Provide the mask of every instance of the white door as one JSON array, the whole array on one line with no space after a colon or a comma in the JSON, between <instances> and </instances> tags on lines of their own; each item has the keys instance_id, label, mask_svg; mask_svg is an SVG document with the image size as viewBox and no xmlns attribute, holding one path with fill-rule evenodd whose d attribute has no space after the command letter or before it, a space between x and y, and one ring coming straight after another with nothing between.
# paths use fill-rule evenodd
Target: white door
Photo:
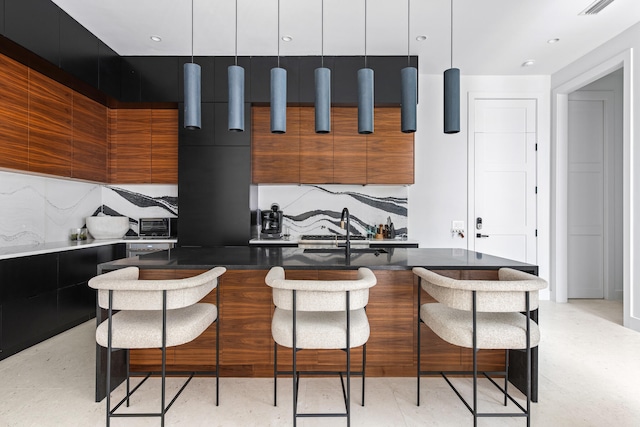
<instances>
[{"instance_id":1,"label":"white door","mask_svg":"<svg viewBox=\"0 0 640 427\"><path fill-rule=\"evenodd\" d=\"M475 251L516 260L533 264L537 264L536 219L536 144L537 136L536 99L475 99L471 138L472 137L470 153L473 153L473 174L472 193L474 197L470 210L469 227L470 243Z\"/></svg>"},{"instance_id":2,"label":"white door","mask_svg":"<svg viewBox=\"0 0 640 427\"><path fill-rule=\"evenodd\" d=\"M607 226L610 214L609 209L614 203L606 202L612 194L605 185L609 171L608 164L611 157L605 149L608 133L613 128L607 125L607 116L613 113L611 106L607 101L611 94L603 91L585 91L570 94L568 105L568 250L568 298L605 298L605 279L609 272L608 253L609 231Z\"/></svg>"}]
</instances>

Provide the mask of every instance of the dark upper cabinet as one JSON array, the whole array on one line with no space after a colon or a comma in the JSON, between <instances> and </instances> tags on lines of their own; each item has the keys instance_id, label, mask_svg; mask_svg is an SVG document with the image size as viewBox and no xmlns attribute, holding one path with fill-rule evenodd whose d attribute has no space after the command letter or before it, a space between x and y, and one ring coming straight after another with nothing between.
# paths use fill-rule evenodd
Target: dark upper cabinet
<instances>
[{"instance_id":1,"label":"dark upper cabinet","mask_svg":"<svg viewBox=\"0 0 640 427\"><path fill-rule=\"evenodd\" d=\"M99 89L114 98L120 100L121 96L121 60L119 55L105 44L101 41L98 41L99 49Z\"/></svg>"},{"instance_id":2,"label":"dark upper cabinet","mask_svg":"<svg viewBox=\"0 0 640 427\"><path fill-rule=\"evenodd\" d=\"M141 102L141 78L139 70L137 70L131 60L131 57L121 57L121 82L120 101L127 102Z\"/></svg>"},{"instance_id":3,"label":"dark upper cabinet","mask_svg":"<svg viewBox=\"0 0 640 427\"><path fill-rule=\"evenodd\" d=\"M250 197L251 190L250 179L250 147L214 146L179 146L179 187L181 212L178 219L180 232L179 246L209 246L246 245L250 238L251 220Z\"/></svg>"},{"instance_id":4,"label":"dark upper cabinet","mask_svg":"<svg viewBox=\"0 0 640 427\"><path fill-rule=\"evenodd\" d=\"M0 0L0 34L3 35L5 34L5 0ZM0 309L0 323L1 321L1 307ZM0 346L1 344L1 334L0 336ZM0 332L1 330L1 322L0 324Z\"/></svg>"},{"instance_id":5,"label":"dark upper cabinet","mask_svg":"<svg viewBox=\"0 0 640 427\"><path fill-rule=\"evenodd\" d=\"M5 1L4 9L5 15L5 34L8 38L59 67L60 65L60 26L59 17L62 11L51 0L22 0L18 1Z\"/></svg>"},{"instance_id":6,"label":"dark upper cabinet","mask_svg":"<svg viewBox=\"0 0 640 427\"><path fill-rule=\"evenodd\" d=\"M235 146L250 146L251 142L251 104L247 102L244 109L245 121L245 130L242 132L228 131L228 103L215 103L215 123L214 130L215 134L214 141L214 145Z\"/></svg>"},{"instance_id":7,"label":"dark upper cabinet","mask_svg":"<svg viewBox=\"0 0 640 427\"><path fill-rule=\"evenodd\" d=\"M214 102L215 100L214 96L215 80L214 73L215 61L214 57L194 57L193 62L201 66L201 102ZM178 95L177 102L184 102L184 63L191 63L191 57L178 57Z\"/></svg>"},{"instance_id":8,"label":"dark upper cabinet","mask_svg":"<svg viewBox=\"0 0 640 427\"><path fill-rule=\"evenodd\" d=\"M416 61L414 57L409 59L405 56L374 56L367 58L368 66L374 70L374 101L376 105L396 105L400 104L401 92L401 70L408 66L415 66Z\"/></svg>"},{"instance_id":9,"label":"dark upper cabinet","mask_svg":"<svg viewBox=\"0 0 640 427\"><path fill-rule=\"evenodd\" d=\"M214 62L214 98L215 102L228 102L228 67L236 63L235 57L215 57ZM245 57L237 57L237 65L244 68L245 81L244 94L245 102L251 102L251 69L253 64L252 59Z\"/></svg>"},{"instance_id":10,"label":"dark upper cabinet","mask_svg":"<svg viewBox=\"0 0 640 427\"><path fill-rule=\"evenodd\" d=\"M323 61L321 57L313 56L309 56L305 57L299 57L299 102L304 105L315 104L315 69L323 66L331 70L332 88L335 80L334 65L334 58L325 56Z\"/></svg>"},{"instance_id":11,"label":"dark upper cabinet","mask_svg":"<svg viewBox=\"0 0 640 427\"><path fill-rule=\"evenodd\" d=\"M60 67L64 70L77 77L96 88L99 88L99 48L98 39L91 33L71 17L65 13L60 13Z\"/></svg>"},{"instance_id":12,"label":"dark upper cabinet","mask_svg":"<svg viewBox=\"0 0 640 427\"><path fill-rule=\"evenodd\" d=\"M179 145L197 145L201 146L206 145L214 145L215 131L215 120L214 115L215 107L214 103L208 102L203 102L201 105L201 129L197 130L189 130L184 128L184 104L180 102L178 117L179 122L178 137Z\"/></svg>"},{"instance_id":13,"label":"dark upper cabinet","mask_svg":"<svg viewBox=\"0 0 640 427\"><path fill-rule=\"evenodd\" d=\"M357 73L359 69L364 68L364 57L334 57L334 66L332 72L332 104L351 105L356 105L358 96Z\"/></svg>"},{"instance_id":14,"label":"dark upper cabinet","mask_svg":"<svg viewBox=\"0 0 640 427\"><path fill-rule=\"evenodd\" d=\"M278 66L278 57L251 57L251 95L250 100L254 103L270 103L270 81L271 69ZM279 61L280 67L286 69L287 73L287 102L296 104L299 100L299 85L300 79L298 63L299 65L299 57L280 57Z\"/></svg>"},{"instance_id":15,"label":"dark upper cabinet","mask_svg":"<svg viewBox=\"0 0 640 427\"><path fill-rule=\"evenodd\" d=\"M140 102L176 102L178 99L178 57L160 56L145 56L143 57L126 57L125 59L138 74L140 83ZM126 96L123 86L123 96Z\"/></svg>"}]
</instances>

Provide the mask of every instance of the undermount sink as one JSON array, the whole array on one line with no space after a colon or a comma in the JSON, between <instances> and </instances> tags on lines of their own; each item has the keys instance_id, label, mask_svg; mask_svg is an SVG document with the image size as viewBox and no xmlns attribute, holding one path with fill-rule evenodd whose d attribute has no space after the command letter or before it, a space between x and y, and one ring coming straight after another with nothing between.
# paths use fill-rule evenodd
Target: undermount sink
<instances>
[{"instance_id":1,"label":"undermount sink","mask_svg":"<svg viewBox=\"0 0 640 427\"><path fill-rule=\"evenodd\" d=\"M345 254L345 248L307 248L309 249L304 249L304 253L313 253L324 254L322 253L331 254ZM378 254L383 254L388 253L387 250L380 248L351 248L351 254L369 253Z\"/></svg>"}]
</instances>

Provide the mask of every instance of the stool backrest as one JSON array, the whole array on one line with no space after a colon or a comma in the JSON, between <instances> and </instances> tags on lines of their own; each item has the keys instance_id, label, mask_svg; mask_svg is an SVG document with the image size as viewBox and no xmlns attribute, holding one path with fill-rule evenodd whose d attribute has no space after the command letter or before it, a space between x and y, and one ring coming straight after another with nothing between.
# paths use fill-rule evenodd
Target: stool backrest
<instances>
[{"instance_id":1,"label":"stool backrest","mask_svg":"<svg viewBox=\"0 0 640 427\"><path fill-rule=\"evenodd\" d=\"M98 290L98 303L101 308L109 309L109 291L113 290L113 301L112 310L163 310L163 291L167 290L167 309L174 309L189 306L198 302L218 285L218 278L227 270L223 267L217 267L195 276L182 279L154 280L138 280L140 270L136 267L128 267L123 269L115 270L90 279L89 286Z\"/></svg>"},{"instance_id":2,"label":"stool backrest","mask_svg":"<svg viewBox=\"0 0 640 427\"><path fill-rule=\"evenodd\" d=\"M439 302L449 307L461 310L472 311L472 292L476 290L476 311L481 312L520 312L525 311L525 291L530 293L529 307L531 311L537 308L539 303L538 291L546 288L547 284L544 280L532 274L508 268L503 268L498 271L499 280L459 280L446 277L429 270L417 266L412 271L421 278L421 285L423 289Z\"/></svg>"},{"instance_id":3,"label":"stool backrest","mask_svg":"<svg viewBox=\"0 0 640 427\"><path fill-rule=\"evenodd\" d=\"M376 284L377 280L373 272L367 268L359 268L358 273L358 278L353 280L293 280L285 279L285 273L283 267L273 267L266 276L265 281L267 285L273 288L273 302L276 307L287 310L292 310L293 306L292 290L296 290L296 311L344 311L346 307L345 291L350 291L350 309L355 310L366 307L369 297L369 288Z\"/></svg>"}]
</instances>

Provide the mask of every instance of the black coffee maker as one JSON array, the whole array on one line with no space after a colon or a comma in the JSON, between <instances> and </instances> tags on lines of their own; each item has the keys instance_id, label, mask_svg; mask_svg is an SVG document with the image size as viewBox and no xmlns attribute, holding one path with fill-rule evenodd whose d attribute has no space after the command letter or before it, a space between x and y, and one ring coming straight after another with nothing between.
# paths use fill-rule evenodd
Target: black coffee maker
<instances>
[{"instance_id":1,"label":"black coffee maker","mask_svg":"<svg viewBox=\"0 0 640 427\"><path fill-rule=\"evenodd\" d=\"M279 204L271 204L271 210L269 211L262 212L261 238L267 238L280 239L282 236L282 232L283 212L279 208Z\"/></svg>"}]
</instances>

